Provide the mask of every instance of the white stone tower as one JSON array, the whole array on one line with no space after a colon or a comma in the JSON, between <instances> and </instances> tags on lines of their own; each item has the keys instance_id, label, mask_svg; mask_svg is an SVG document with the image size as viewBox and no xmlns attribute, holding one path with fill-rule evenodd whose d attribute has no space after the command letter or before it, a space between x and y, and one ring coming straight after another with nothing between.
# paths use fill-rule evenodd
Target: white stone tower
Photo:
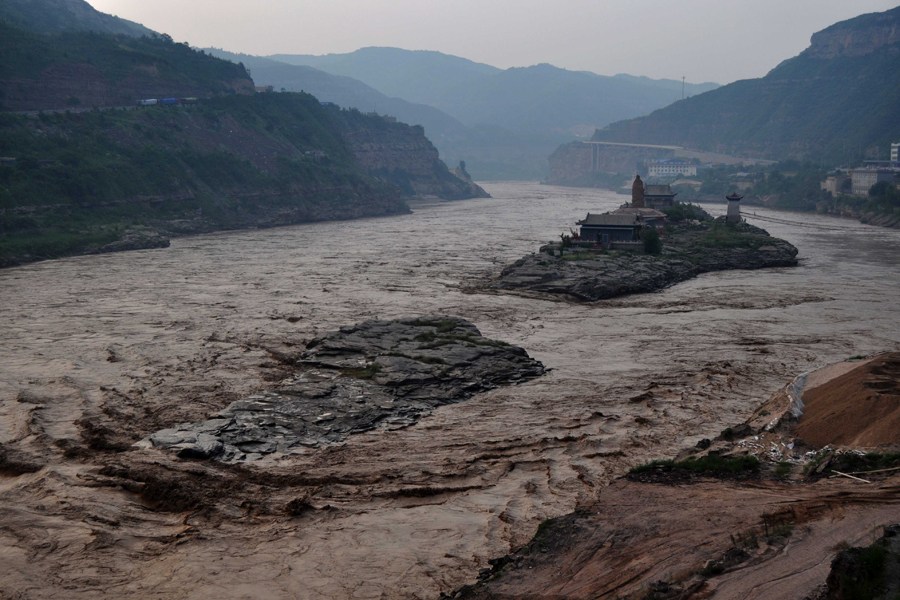
<instances>
[{"instance_id":1,"label":"white stone tower","mask_svg":"<svg viewBox=\"0 0 900 600\"><path fill-rule=\"evenodd\" d=\"M741 221L740 207L739 202L743 197L734 192L726 197L728 204L726 218L726 222L731 223L740 223Z\"/></svg>"}]
</instances>

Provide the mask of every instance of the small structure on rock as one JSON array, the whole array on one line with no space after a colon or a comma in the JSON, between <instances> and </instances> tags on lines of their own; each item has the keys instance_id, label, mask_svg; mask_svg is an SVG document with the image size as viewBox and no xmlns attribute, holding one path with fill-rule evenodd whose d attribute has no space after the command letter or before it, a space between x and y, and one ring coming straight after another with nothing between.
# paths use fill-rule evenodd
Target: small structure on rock
<instances>
[{"instance_id":1,"label":"small structure on rock","mask_svg":"<svg viewBox=\"0 0 900 600\"><path fill-rule=\"evenodd\" d=\"M655 184L645 185L639 174L636 175L632 185L632 200L630 206L632 208L644 208L659 209L672 207L675 202L675 197L677 193L672 191L669 184L661 185Z\"/></svg>"},{"instance_id":2,"label":"small structure on rock","mask_svg":"<svg viewBox=\"0 0 900 600\"><path fill-rule=\"evenodd\" d=\"M588 213L585 219L577 223L580 227L579 235L581 240L596 242L606 247L615 242L631 242L639 240L639 233L643 223L639 214L616 214L608 212L600 214L594 214Z\"/></svg>"},{"instance_id":3,"label":"small structure on rock","mask_svg":"<svg viewBox=\"0 0 900 600\"><path fill-rule=\"evenodd\" d=\"M631 208L645 208L645 190L643 181L641 179L639 174L636 174L632 187L632 197Z\"/></svg>"},{"instance_id":4,"label":"small structure on rock","mask_svg":"<svg viewBox=\"0 0 900 600\"><path fill-rule=\"evenodd\" d=\"M669 184L663 185L649 185L645 186L644 197L644 205L649 208L657 209L668 208L674 206L676 193L672 191Z\"/></svg>"},{"instance_id":5,"label":"small structure on rock","mask_svg":"<svg viewBox=\"0 0 900 600\"><path fill-rule=\"evenodd\" d=\"M581 240L597 242L607 249L612 243L633 242L639 242L641 230L646 227L660 227L665 224L667 218L665 214L654 209L646 208L623 207L611 212L599 214L588 213L585 219L577 223L580 227L579 236Z\"/></svg>"},{"instance_id":6,"label":"small structure on rock","mask_svg":"<svg viewBox=\"0 0 900 600\"><path fill-rule=\"evenodd\" d=\"M740 223L742 219L740 212L740 207L739 202L743 197L734 192L726 197L728 204L725 222L732 223Z\"/></svg>"}]
</instances>

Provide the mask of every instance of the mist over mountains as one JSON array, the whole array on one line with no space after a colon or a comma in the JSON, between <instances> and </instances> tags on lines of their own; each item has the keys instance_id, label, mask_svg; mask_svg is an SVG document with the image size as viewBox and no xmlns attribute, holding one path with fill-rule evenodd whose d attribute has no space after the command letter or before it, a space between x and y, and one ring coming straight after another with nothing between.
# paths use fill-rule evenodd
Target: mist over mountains
<instances>
[{"instance_id":1,"label":"mist over mountains","mask_svg":"<svg viewBox=\"0 0 900 600\"><path fill-rule=\"evenodd\" d=\"M813 35L810 46L796 57L783 61L762 78L739 81L660 109L647 116L615 123L599 130L593 138L599 141L676 145L697 149L779 160L787 158L845 164L870 159L886 159L889 145L900 137L900 13L899 7L882 13L867 14L835 24Z\"/></svg>"},{"instance_id":2,"label":"mist over mountains","mask_svg":"<svg viewBox=\"0 0 900 600\"><path fill-rule=\"evenodd\" d=\"M586 137L603 124L647 113L681 98L719 87L715 83L684 84L680 81L651 79L626 75L608 76L566 70L547 64L518 68L502 69L434 51L413 51L394 48L369 47L348 54L312 55L275 55L268 58L287 64L316 68L334 75L354 78L385 95L436 108L463 124L469 131L448 131L422 123L448 163L465 160L475 178L541 178L545 173L547 156L558 144L577 136ZM279 87L274 79L265 83Z\"/></svg>"},{"instance_id":3,"label":"mist over mountains","mask_svg":"<svg viewBox=\"0 0 900 600\"><path fill-rule=\"evenodd\" d=\"M561 143L586 139L670 145L771 159L793 158L842 162L880 157L900 129L898 113L898 9L859 17L832 26L814 35L809 49L779 65L763 78L740 81L721 87L712 83L694 84L621 74L612 76L563 69L547 64L505 69L438 52L372 46L344 54L251 56L212 48L207 53L247 66L256 85L287 91L306 91L324 102L394 117L405 123L422 125L444 160L452 165L463 159L475 179L537 179L546 176L547 158ZM85 32L155 38L161 36L141 25L100 13L81 0L8 0L0 4L0 18L14 28L23 24L40 33ZM9 85L0 90L0 100L10 109L35 100L27 88L39 78L21 75L22 64L33 70L57 60L45 47L38 53L20 49L9 52L4 68ZM96 89L96 71L113 67L101 56L98 61L87 52L71 58L87 65L81 73L93 83L85 88ZM55 77L51 69L49 80L63 87L49 99L56 103L67 94L74 100L79 81ZM175 56L160 61L153 69L172 72L174 63L194 59L175 45ZM245 85L220 74L221 83L204 84L222 93ZM136 92L131 80L123 80L122 99ZM181 84L182 94L196 95L191 85ZM96 104L98 99L85 92L87 102Z\"/></svg>"}]
</instances>

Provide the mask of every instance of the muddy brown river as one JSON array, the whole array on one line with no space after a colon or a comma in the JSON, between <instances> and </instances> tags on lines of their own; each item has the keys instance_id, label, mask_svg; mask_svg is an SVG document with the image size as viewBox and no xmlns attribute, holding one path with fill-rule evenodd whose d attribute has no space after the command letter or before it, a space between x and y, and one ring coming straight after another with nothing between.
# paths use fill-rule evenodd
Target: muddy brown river
<instances>
[{"instance_id":1,"label":"muddy brown river","mask_svg":"<svg viewBox=\"0 0 900 600\"><path fill-rule=\"evenodd\" d=\"M566 231L587 213L613 209L628 199L605 191L560 188L527 183L485 184L493 199L421 204L406 216L174 239L172 248L58 260L0 271L0 444L36 467L0 472L0 598L435 598L473 580L488 561L527 541L543 519L572 511L632 465L672 454L747 418L757 406L799 373L856 355L900 349L900 232L835 218L744 207L748 220L799 247L799 267L711 273L662 291L585 305L473 291L466 287ZM314 336L360 320L438 313L457 315L476 323L484 335L519 345L552 370L538 380L485 393L460 404L441 407L411 427L369 432L297 457L267 459L246 467L260 482L272 473L307 476L306 483L272 488L260 499L243 489L221 494L212 510L159 510L134 490L108 483L105 466L156 468L188 476L206 467L156 450L86 447L85 431L103 425L108 436L133 439L174 423L202 420L233 400L260 390L282 372L272 365L272 354L295 351ZM298 515L260 509L288 502L299 495L310 508Z\"/></svg>"}]
</instances>

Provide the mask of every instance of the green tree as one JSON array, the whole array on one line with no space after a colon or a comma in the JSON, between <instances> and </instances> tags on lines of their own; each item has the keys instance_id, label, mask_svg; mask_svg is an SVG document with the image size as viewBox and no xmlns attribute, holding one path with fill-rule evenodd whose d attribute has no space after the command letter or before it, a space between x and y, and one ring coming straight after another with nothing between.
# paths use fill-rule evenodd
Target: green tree
<instances>
[{"instance_id":1,"label":"green tree","mask_svg":"<svg viewBox=\"0 0 900 600\"><path fill-rule=\"evenodd\" d=\"M662 243L656 229L652 227L645 227L641 233L641 237L643 244L644 251L646 254L657 255L662 252Z\"/></svg>"}]
</instances>

